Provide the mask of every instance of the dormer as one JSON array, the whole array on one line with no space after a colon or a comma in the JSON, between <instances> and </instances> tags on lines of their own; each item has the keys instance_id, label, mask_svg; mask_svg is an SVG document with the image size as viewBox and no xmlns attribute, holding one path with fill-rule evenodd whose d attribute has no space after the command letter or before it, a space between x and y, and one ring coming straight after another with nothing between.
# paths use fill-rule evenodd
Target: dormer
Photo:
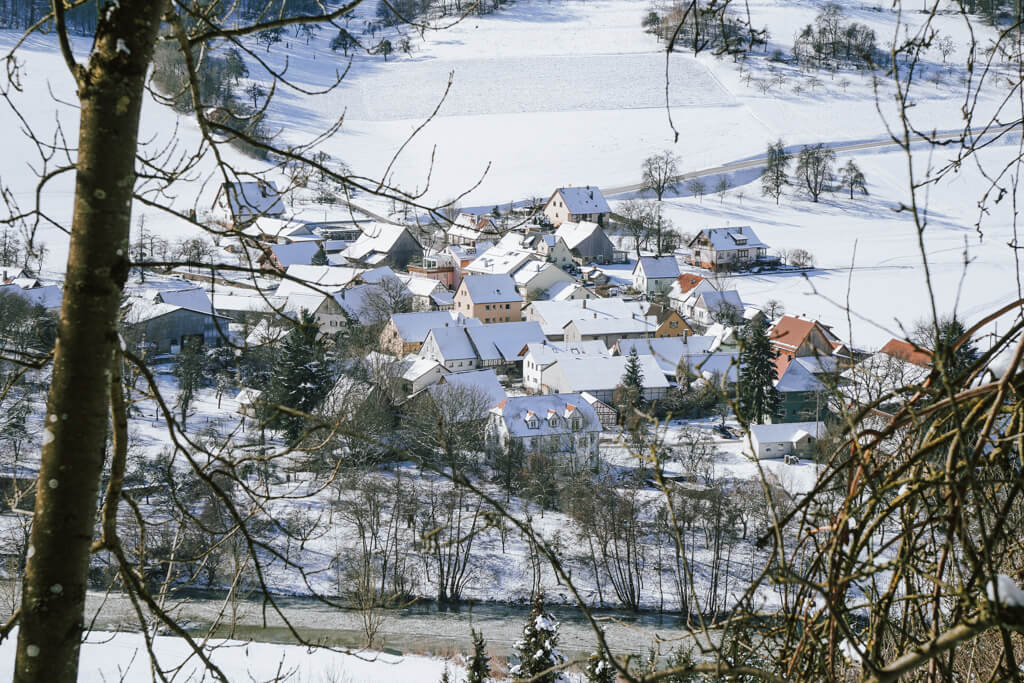
<instances>
[{"instance_id":1,"label":"dormer","mask_svg":"<svg viewBox=\"0 0 1024 683\"><path fill-rule=\"evenodd\" d=\"M558 414L553 410L549 410L548 413L547 420L550 427L554 429L559 427L560 420Z\"/></svg>"},{"instance_id":2,"label":"dormer","mask_svg":"<svg viewBox=\"0 0 1024 683\"><path fill-rule=\"evenodd\" d=\"M524 419L529 429L539 429L539 421L537 415L531 411L528 411L526 414Z\"/></svg>"}]
</instances>

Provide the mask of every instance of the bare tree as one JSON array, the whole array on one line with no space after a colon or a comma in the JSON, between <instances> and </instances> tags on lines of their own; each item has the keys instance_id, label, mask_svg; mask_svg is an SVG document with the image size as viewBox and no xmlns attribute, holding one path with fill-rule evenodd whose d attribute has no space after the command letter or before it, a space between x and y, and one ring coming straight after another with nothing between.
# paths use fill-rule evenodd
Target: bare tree
<instances>
[{"instance_id":1,"label":"bare tree","mask_svg":"<svg viewBox=\"0 0 1024 683\"><path fill-rule=\"evenodd\" d=\"M817 202L822 192L828 189L834 174L835 152L820 143L815 145L804 146L798 155L795 175L802 188L813 202Z\"/></svg>"},{"instance_id":2,"label":"bare tree","mask_svg":"<svg viewBox=\"0 0 1024 683\"><path fill-rule=\"evenodd\" d=\"M660 153L646 158L643 163L642 185L644 189L652 191L656 195L658 202L662 200L665 193L671 191L676 191L679 172L679 157L668 149Z\"/></svg>"}]
</instances>

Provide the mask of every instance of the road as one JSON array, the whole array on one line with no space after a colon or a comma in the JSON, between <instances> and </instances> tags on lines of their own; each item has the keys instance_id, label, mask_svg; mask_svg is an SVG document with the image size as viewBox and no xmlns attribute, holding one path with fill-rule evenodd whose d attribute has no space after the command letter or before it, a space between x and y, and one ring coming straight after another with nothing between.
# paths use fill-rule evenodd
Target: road
<instances>
[{"instance_id":1,"label":"road","mask_svg":"<svg viewBox=\"0 0 1024 683\"><path fill-rule=\"evenodd\" d=\"M767 156L760 156L755 158L733 162L714 167L687 172L677 176L676 181L683 182L696 178L735 172L759 167L765 164ZM850 152L898 145L890 137L875 140L847 144L827 143L822 143L827 147L838 153ZM626 185L600 188L604 196L613 196L643 190L643 182ZM1000 134L1021 126L1018 122L992 128L986 135L990 136ZM936 134L939 140L950 140L959 138L962 131L943 131ZM795 151L795 147L788 149L791 153Z\"/></svg>"}]
</instances>

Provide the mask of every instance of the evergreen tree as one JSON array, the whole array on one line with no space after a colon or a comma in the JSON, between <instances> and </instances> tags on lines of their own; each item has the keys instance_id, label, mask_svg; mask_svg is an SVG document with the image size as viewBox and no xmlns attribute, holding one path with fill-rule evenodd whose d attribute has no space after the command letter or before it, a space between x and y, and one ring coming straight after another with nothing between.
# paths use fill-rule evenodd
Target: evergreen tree
<instances>
[{"instance_id":1,"label":"evergreen tree","mask_svg":"<svg viewBox=\"0 0 1024 683\"><path fill-rule=\"evenodd\" d=\"M591 683L615 683L617 676L615 667L601 651L592 653L588 660L584 672L587 681Z\"/></svg>"},{"instance_id":2,"label":"evergreen tree","mask_svg":"<svg viewBox=\"0 0 1024 683\"><path fill-rule=\"evenodd\" d=\"M558 624L551 615L544 611L543 595L539 594L534 597L531 611L523 630L523 638L515 643L514 650L518 663L509 669L514 679L528 679L537 683L568 683L568 679L561 671L547 671L565 662L565 657L558 651Z\"/></svg>"},{"instance_id":3,"label":"evergreen tree","mask_svg":"<svg viewBox=\"0 0 1024 683\"><path fill-rule=\"evenodd\" d=\"M187 412L198 390L202 385L207 371L207 358L204 346L201 341L195 338L188 338L175 358L173 373L178 383L178 391L176 404L180 411L182 431L186 429Z\"/></svg>"},{"instance_id":4,"label":"evergreen tree","mask_svg":"<svg viewBox=\"0 0 1024 683\"><path fill-rule=\"evenodd\" d=\"M639 443L645 421L641 412L645 406L645 401L643 393L643 375L636 349L632 349L626 361L623 376L615 393L615 401L622 423L629 431L635 443Z\"/></svg>"},{"instance_id":5,"label":"evergreen tree","mask_svg":"<svg viewBox=\"0 0 1024 683\"><path fill-rule=\"evenodd\" d=\"M274 406L281 406L309 413L324 399L332 384L325 362L325 351L319 339L319 327L314 315L304 309L293 329L285 338L280 352L275 360L267 400L268 409L274 410ZM272 426L283 431L288 441L293 443L299 440L306 426L304 417L279 412Z\"/></svg>"},{"instance_id":6,"label":"evergreen tree","mask_svg":"<svg viewBox=\"0 0 1024 683\"><path fill-rule=\"evenodd\" d=\"M766 321L757 317L747 328L740 340L738 391L739 395L739 406L742 417L748 421L761 424L777 412L782 398L773 385L778 376L774 362L777 354L772 347L768 335Z\"/></svg>"},{"instance_id":7,"label":"evergreen tree","mask_svg":"<svg viewBox=\"0 0 1024 683\"><path fill-rule=\"evenodd\" d=\"M481 632L472 629L473 649L473 653L468 662L467 667L467 683L485 683L490 680L490 658L486 652L486 642Z\"/></svg>"},{"instance_id":8,"label":"evergreen tree","mask_svg":"<svg viewBox=\"0 0 1024 683\"><path fill-rule=\"evenodd\" d=\"M790 184L788 173L790 161L790 155L785 151L783 142L780 138L775 144L768 145L766 165L761 177L762 195L774 197L778 205L782 193L785 186Z\"/></svg>"},{"instance_id":9,"label":"evergreen tree","mask_svg":"<svg viewBox=\"0 0 1024 683\"><path fill-rule=\"evenodd\" d=\"M936 350L936 356L948 364L949 376L955 377L968 368L980 355L973 339L968 339L954 351L953 347L966 332L966 329L961 321L954 317L940 322L939 326L938 343Z\"/></svg>"}]
</instances>

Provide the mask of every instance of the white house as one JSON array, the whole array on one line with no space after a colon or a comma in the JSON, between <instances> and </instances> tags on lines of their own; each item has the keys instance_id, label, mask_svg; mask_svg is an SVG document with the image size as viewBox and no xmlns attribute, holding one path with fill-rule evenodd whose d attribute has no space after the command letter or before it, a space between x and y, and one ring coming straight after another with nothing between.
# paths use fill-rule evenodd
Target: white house
<instances>
[{"instance_id":1,"label":"white house","mask_svg":"<svg viewBox=\"0 0 1024 683\"><path fill-rule=\"evenodd\" d=\"M804 457L810 455L815 442L825 434L825 424L819 421L814 422L801 422L759 425L751 425L746 441L750 453L758 459L766 459L781 458L789 454Z\"/></svg>"},{"instance_id":2,"label":"white house","mask_svg":"<svg viewBox=\"0 0 1024 683\"><path fill-rule=\"evenodd\" d=\"M446 237L449 244L473 245L482 240L495 241L501 237L499 229L491 217L484 215L479 215L463 212L458 215L451 226L446 230Z\"/></svg>"},{"instance_id":3,"label":"white house","mask_svg":"<svg viewBox=\"0 0 1024 683\"><path fill-rule=\"evenodd\" d=\"M607 320L644 316L649 305L645 302L621 298L595 298L554 301L535 301L528 304L523 308L523 319L539 322L549 339L556 341L563 339L565 326L571 321L586 318L594 320Z\"/></svg>"},{"instance_id":4,"label":"white house","mask_svg":"<svg viewBox=\"0 0 1024 683\"><path fill-rule=\"evenodd\" d=\"M562 187L555 190L543 208L543 212L550 222L556 227L565 222L573 222L588 221L603 225L611 211L609 206L599 188L590 185L575 187Z\"/></svg>"},{"instance_id":5,"label":"white house","mask_svg":"<svg viewBox=\"0 0 1024 683\"><path fill-rule=\"evenodd\" d=\"M483 367L503 367L521 362L530 342L542 342L545 337L538 323L519 321L462 327L443 327L430 330L419 352L421 357L437 361L453 372L461 372Z\"/></svg>"},{"instance_id":6,"label":"white house","mask_svg":"<svg viewBox=\"0 0 1024 683\"><path fill-rule=\"evenodd\" d=\"M214 206L226 220L230 221L236 227L245 227L261 216L280 217L285 213L285 207L279 190L273 181L265 180L234 182L222 183L215 197Z\"/></svg>"},{"instance_id":7,"label":"white house","mask_svg":"<svg viewBox=\"0 0 1024 683\"><path fill-rule=\"evenodd\" d=\"M381 334L380 340L381 348L396 355L403 356L410 353L417 353L422 346L430 330L436 328L476 325L482 325L481 321L466 317L453 311L430 311L426 312L395 313L391 315Z\"/></svg>"},{"instance_id":8,"label":"white house","mask_svg":"<svg viewBox=\"0 0 1024 683\"><path fill-rule=\"evenodd\" d=\"M691 251L693 264L713 271L724 270L739 270L755 264L766 258L769 246L761 241L749 226L704 229L687 244Z\"/></svg>"},{"instance_id":9,"label":"white house","mask_svg":"<svg viewBox=\"0 0 1024 683\"><path fill-rule=\"evenodd\" d=\"M673 284L680 276L678 264L673 256L663 256L659 257L647 256L641 256L632 272L633 285L636 290L650 295L661 291L668 292Z\"/></svg>"},{"instance_id":10,"label":"white house","mask_svg":"<svg viewBox=\"0 0 1024 683\"><path fill-rule=\"evenodd\" d=\"M737 324L744 321L744 306L737 290L715 291L704 290L692 299L692 305L683 314L705 326L718 322L729 324Z\"/></svg>"},{"instance_id":11,"label":"white house","mask_svg":"<svg viewBox=\"0 0 1024 683\"><path fill-rule=\"evenodd\" d=\"M578 394L562 394L558 395L507 397L490 410L485 429L485 442L493 448L507 449L516 444L527 453L543 453L568 458L570 470L576 471L583 466L594 466L597 462L602 425L595 409Z\"/></svg>"},{"instance_id":12,"label":"white house","mask_svg":"<svg viewBox=\"0 0 1024 683\"><path fill-rule=\"evenodd\" d=\"M428 333L419 352L420 357L436 361L452 372L464 372L478 368L479 360L476 350L461 325L453 327L444 327L431 329Z\"/></svg>"},{"instance_id":13,"label":"white house","mask_svg":"<svg viewBox=\"0 0 1024 683\"><path fill-rule=\"evenodd\" d=\"M602 341L588 341L572 343L543 341L539 343L532 343L528 344L523 360L523 382L524 388L537 391L541 390L544 384L544 372L558 360L564 358L610 357L612 355Z\"/></svg>"},{"instance_id":14,"label":"white house","mask_svg":"<svg viewBox=\"0 0 1024 683\"><path fill-rule=\"evenodd\" d=\"M560 268L550 263L534 260L530 260L518 268L512 275L517 289L524 298L543 296L548 299L547 292L558 285L560 291L562 287L576 283L574 278Z\"/></svg>"}]
</instances>

